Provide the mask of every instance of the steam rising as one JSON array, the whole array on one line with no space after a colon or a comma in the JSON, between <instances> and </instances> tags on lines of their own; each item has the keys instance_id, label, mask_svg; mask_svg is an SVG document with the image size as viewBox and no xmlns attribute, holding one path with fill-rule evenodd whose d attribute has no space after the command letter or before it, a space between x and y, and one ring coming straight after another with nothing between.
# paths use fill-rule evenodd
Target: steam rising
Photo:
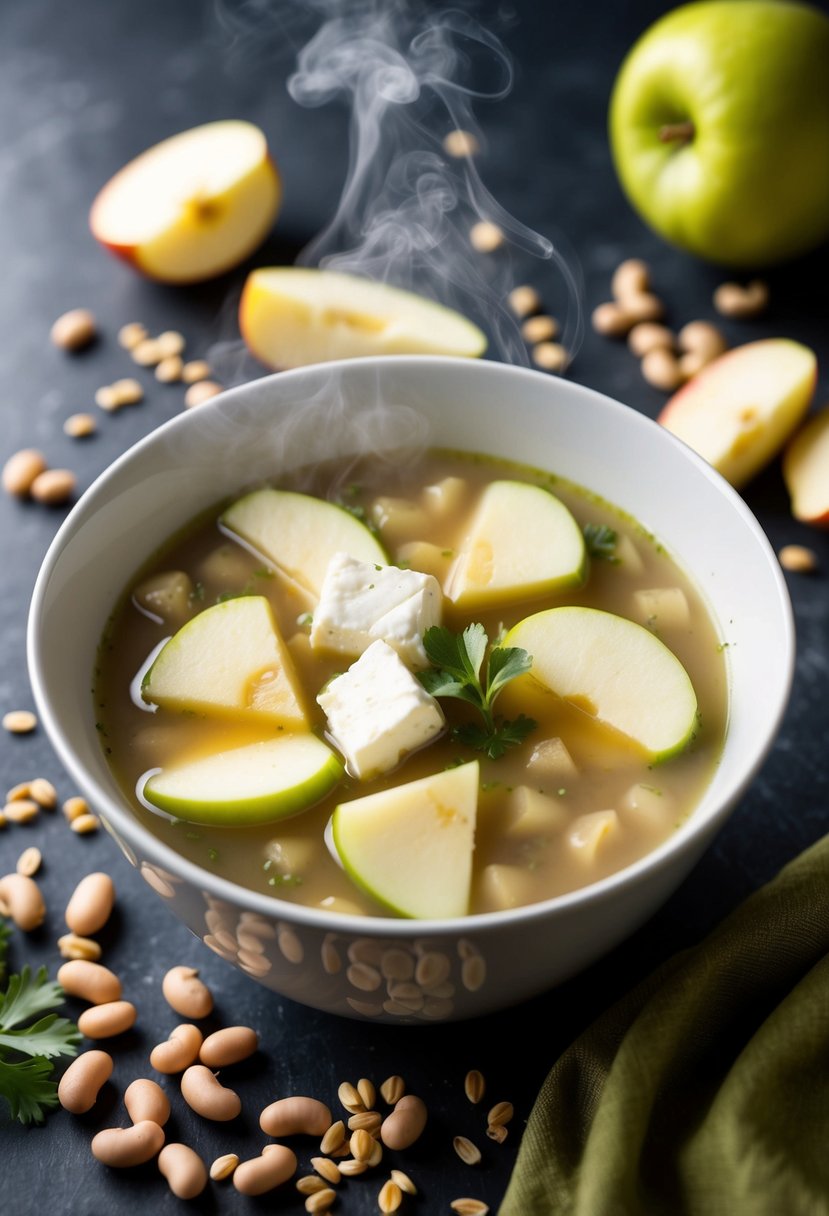
<instances>
[{"instance_id":1,"label":"steam rising","mask_svg":"<svg viewBox=\"0 0 829 1216\"><path fill-rule=\"evenodd\" d=\"M310 4L268 6L249 2L234 14L220 9L222 24L238 38L261 33L262 19L277 25L282 36L296 38L304 14L311 10L324 20L299 52L287 89L301 106L318 107L343 98L350 105L350 145L347 177L335 215L327 227L303 250L298 263L353 273L406 288L455 308L481 326L491 339L489 354L509 363L529 363L517 321L505 306L507 293L517 284L530 280L562 324L562 342L571 355L578 349L583 331L578 275L550 241L508 214L485 187L473 158L453 159L444 152L442 139L452 128L468 131L485 143L472 111L473 100L502 100L512 88L512 65L500 41L472 18L456 10L430 14L411 0L315 0ZM507 237L505 244L493 254L475 253L469 242L470 227L481 218L498 223Z\"/></svg>"}]
</instances>

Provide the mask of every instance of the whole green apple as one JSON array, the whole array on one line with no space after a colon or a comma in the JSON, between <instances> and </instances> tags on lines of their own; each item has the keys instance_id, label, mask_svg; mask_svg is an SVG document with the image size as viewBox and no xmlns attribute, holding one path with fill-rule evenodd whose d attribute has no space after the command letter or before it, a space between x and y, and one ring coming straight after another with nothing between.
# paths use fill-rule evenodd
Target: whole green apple
<instances>
[{"instance_id":1,"label":"whole green apple","mask_svg":"<svg viewBox=\"0 0 829 1216\"><path fill-rule=\"evenodd\" d=\"M617 172L630 201L648 223L670 241L706 259L735 266L756 266L782 261L818 245L829 233L829 18L811 6L790 0L700 0L672 11L652 25L628 53L615 83L610 108L610 140Z\"/></svg>"}]
</instances>

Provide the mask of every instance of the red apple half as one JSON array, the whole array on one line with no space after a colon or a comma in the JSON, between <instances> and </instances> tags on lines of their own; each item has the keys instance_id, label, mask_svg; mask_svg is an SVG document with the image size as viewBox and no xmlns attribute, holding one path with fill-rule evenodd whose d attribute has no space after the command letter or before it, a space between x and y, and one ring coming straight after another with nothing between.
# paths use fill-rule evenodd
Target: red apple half
<instances>
[{"instance_id":1,"label":"red apple half","mask_svg":"<svg viewBox=\"0 0 829 1216\"><path fill-rule=\"evenodd\" d=\"M169 283L196 282L216 276L243 261L264 239L276 215L281 193L278 173L269 155L265 135L254 125L244 121L226 120L191 128L154 146L123 167L100 191L91 208L90 225L94 236L109 250L152 278Z\"/></svg>"},{"instance_id":2,"label":"red apple half","mask_svg":"<svg viewBox=\"0 0 829 1216\"><path fill-rule=\"evenodd\" d=\"M783 460L783 474L791 499L792 513L797 519L823 527L829 527L829 404L814 415L794 437L787 448Z\"/></svg>"},{"instance_id":3,"label":"red apple half","mask_svg":"<svg viewBox=\"0 0 829 1216\"><path fill-rule=\"evenodd\" d=\"M810 348L788 339L768 339L749 343L729 351L703 369L668 401L657 420L702 456L736 488L742 486L773 458L794 430L808 408L814 392L817 373L817 358Z\"/></svg>"}]
</instances>

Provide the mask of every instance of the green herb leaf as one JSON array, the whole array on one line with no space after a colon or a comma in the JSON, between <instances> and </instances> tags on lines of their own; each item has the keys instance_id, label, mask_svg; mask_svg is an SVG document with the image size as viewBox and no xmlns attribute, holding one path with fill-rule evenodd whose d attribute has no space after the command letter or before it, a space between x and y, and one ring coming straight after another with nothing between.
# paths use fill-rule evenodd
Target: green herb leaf
<instances>
[{"instance_id":1,"label":"green herb leaf","mask_svg":"<svg viewBox=\"0 0 829 1216\"><path fill-rule=\"evenodd\" d=\"M11 931L5 921L0 918L0 983L2 983L5 975L6 957L8 944L8 940L11 935Z\"/></svg>"},{"instance_id":2,"label":"green herb leaf","mask_svg":"<svg viewBox=\"0 0 829 1216\"><path fill-rule=\"evenodd\" d=\"M0 1093L8 1102L12 1117L23 1123L43 1123L46 1109L54 1108L58 1103L56 1083L51 1078L54 1066L41 1056L14 1063L0 1058Z\"/></svg>"},{"instance_id":3,"label":"green herb leaf","mask_svg":"<svg viewBox=\"0 0 829 1216\"><path fill-rule=\"evenodd\" d=\"M613 557L617 539L617 533L607 525L589 523L584 526L583 532L586 546L591 558L602 559L609 559Z\"/></svg>"},{"instance_id":4,"label":"green herb leaf","mask_svg":"<svg viewBox=\"0 0 829 1216\"><path fill-rule=\"evenodd\" d=\"M33 1057L40 1056L49 1059L66 1055L71 1056L75 1055L75 1045L80 1042L80 1036L75 1027L69 1020L51 1012L30 1027L4 1032L0 1031L0 1048L5 1047Z\"/></svg>"},{"instance_id":5,"label":"green herb leaf","mask_svg":"<svg viewBox=\"0 0 829 1216\"><path fill-rule=\"evenodd\" d=\"M51 1079L53 1067L49 1060L61 1056L75 1056L81 1037L73 1023L51 1011L63 1001L63 991L59 985L48 980L46 969L41 967L34 976L27 965L19 975L11 975L5 994L0 993L0 1095L8 1101L13 1117L23 1122L42 1122L44 1111L57 1103L56 1085ZM5 952L7 932L3 931L0 952ZM31 1057L23 1060L13 1059L15 1054ZM39 1014L45 1015L31 1022Z\"/></svg>"},{"instance_id":6,"label":"green herb leaf","mask_svg":"<svg viewBox=\"0 0 829 1216\"><path fill-rule=\"evenodd\" d=\"M506 684L516 677L529 672L532 666L532 659L524 649L515 647L497 647L492 650L489 659L487 681L487 699L490 704Z\"/></svg>"},{"instance_id":7,"label":"green herb leaf","mask_svg":"<svg viewBox=\"0 0 829 1216\"><path fill-rule=\"evenodd\" d=\"M62 1003L63 997L63 990L58 984L48 981L48 974L45 967L41 967L33 979L29 967L25 966L20 974L10 977L6 994L0 994L0 1032L12 1029L23 1021Z\"/></svg>"}]
</instances>

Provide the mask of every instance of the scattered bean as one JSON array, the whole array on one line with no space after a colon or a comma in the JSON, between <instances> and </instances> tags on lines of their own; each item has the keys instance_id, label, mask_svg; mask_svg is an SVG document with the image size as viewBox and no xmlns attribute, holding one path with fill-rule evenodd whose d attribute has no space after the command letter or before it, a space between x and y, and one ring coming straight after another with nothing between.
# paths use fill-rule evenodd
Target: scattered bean
<instances>
[{"instance_id":1,"label":"scattered bean","mask_svg":"<svg viewBox=\"0 0 829 1216\"><path fill-rule=\"evenodd\" d=\"M321 1137L332 1126L332 1117L329 1108L317 1099L300 1096L292 1096L273 1102L262 1111L259 1120L262 1131L271 1136L278 1137L300 1134Z\"/></svg>"},{"instance_id":2,"label":"scattered bean","mask_svg":"<svg viewBox=\"0 0 829 1216\"><path fill-rule=\"evenodd\" d=\"M79 959L91 961L98 961L102 954L102 949L99 943L90 938L81 937L72 933L60 937L57 943L58 949L62 957L68 959Z\"/></svg>"},{"instance_id":3,"label":"scattered bean","mask_svg":"<svg viewBox=\"0 0 829 1216\"><path fill-rule=\"evenodd\" d=\"M79 796L75 796L68 799L64 802L62 807L63 813L66 818L70 822L81 816L89 813L89 808L86 800Z\"/></svg>"},{"instance_id":4,"label":"scattered bean","mask_svg":"<svg viewBox=\"0 0 829 1216\"><path fill-rule=\"evenodd\" d=\"M399 1169L392 1169L390 1173L392 1179L404 1193L415 1195L418 1193L415 1185L409 1176Z\"/></svg>"},{"instance_id":5,"label":"scattered bean","mask_svg":"<svg viewBox=\"0 0 829 1216\"><path fill-rule=\"evenodd\" d=\"M405 1094L405 1083L402 1077L394 1075L386 1079L380 1087L380 1092L385 1102L391 1106L395 1106Z\"/></svg>"},{"instance_id":6,"label":"scattered bean","mask_svg":"<svg viewBox=\"0 0 829 1216\"><path fill-rule=\"evenodd\" d=\"M335 1163L328 1158L319 1156L311 1158L311 1165L318 1173L323 1178L330 1184L335 1185L341 1181L341 1174Z\"/></svg>"},{"instance_id":7,"label":"scattered bean","mask_svg":"<svg viewBox=\"0 0 829 1216\"><path fill-rule=\"evenodd\" d=\"M559 323L552 317L545 315L538 315L528 318L521 327L522 338L530 344L551 341L559 334Z\"/></svg>"},{"instance_id":8,"label":"scattered bean","mask_svg":"<svg viewBox=\"0 0 829 1216\"><path fill-rule=\"evenodd\" d=\"M740 319L748 319L758 316L766 309L769 299L768 285L760 280L754 280L746 286L730 282L721 284L714 292L713 301L715 309L723 315Z\"/></svg>"},{"instance_id":9,"label":"scattered bean","mask_svg":"<svg viewBox=\"0 0 829 1216\"><path fill-rule=\"evenodd\" d=\"M698 320L687 323L679 332L677 336L677 341L681 350L701 356L708 362L719 356L727 350L727 342L719 329L708 321Z\"/></svg>"},{"instance_id":10,"label":"scattered bean","mask_svg":"<svg viewBox=\"0 0 829 1216\"><path fill-rule=\"evenodd\" d=\"M175 354L166 356L158 363L155 369L155 376L158 381L164 383L172 383L181 380L183 368L183 361L180 355Z\"/></svg>"},{"instance_id":11,"label":"scattered bean","mask_svg":"<svg viewBox=\"0 0 829 1216\"><path fill-rule=\"evenodd\" d=\"M137 1014L135 1006L127 1000L115 1000L102 1004L93 1006L82 1013L77 1020L78 1028L83 1035L94 1040L110 1038L124 1033L134 1025Z\"/></svg>"},{"instance_id":12,"label":"scattered bean","mask_svg":"<svg viewBox=\"0 0 829 1216\"><path fill-rule=\"evenodd\" d=\"M194 1064L187 1068L181 1077L181 1092L186 1102L195 1112L210 1120L224 1122L237 1118L241 1110L241 1102L238 1095L232 1090L221 1085L209 1068L200 1064Z\"/></svg>"},{"instance_id":13,"label":"scattered bean","mask_svg":"<svg viewBox=\"0 0 829 1216\"><path fill-rule=\"evenodd\" d=\"M171 1143L162 1148L158 1158L158 1169L167 1181L170 1189L175 1196L184 1200L193 1199L202 1193L207 1185L208 1177L207 1169L199 1155L189 1146L179 1143Z\"/></svg>"},{"instance_id":14,"label":"scattered bean","mask_svg":"<svg viewBox=\"0 0 829 1216\"><path fill-rule=\"evenodd\" d=\"M669 351L662 348L657 348L648 352L641 361L641 369L643 378L654 387L663 391L672 392L682 383L683 377L676 357Z\"/></svg>"},{"instance_id":15,"label":"scattered bean","mask_svg":"<svg viewBox=\"0 0 829 1216\"><path fill-rule=\"evenodd\" d=\"M367 1162L350 1158L346 1160L341 1161L339 1167L341 1174L347 1177L358 1176L367 1171L369 1167Z\"/></svg>"},{"instance_id":16,"label":"scattered bean","mask_svg":"<svg viewBox=\"0 0 829 1216\"><path fill-rule=\"evenodd\" d=\"M6 793L6 801L10 802L21 799L28 799L30 796L30 789L31 783L27 781L15 785Z\"/></svg>"},{"instance_id":17,"label":"scattered bean","mask_svg":"<svg viewBox=\"0 0 829 1216\"><path fill-rule=\"evenodd\" d=\"M661 348L673 351L676 343L675 335L666 326L653 322L639 322L633 326L628 335L628 348L637 358L641 358L652 350Z\"/></svg>"},{"instance_id":18,"label":"scattered bean","mask_svg":"<svg viewBox=\"0 0 829 1216\"><path fill-rule=\"evenodd\" d=\"M144 399L144 391L140 382L133 378L124 378L116 381L110 386L118 406L137 404Z\"/></svg>"},{"instance_id":19,"label":"scattered bean","mask_svg":"<svg viewBox=\"0 0 829 1216\"><path fill-rule=\"evenodd\" d=\"M540 342L532 348L532 358L534 363L542 369L555 372L564 370L568 361L568 353L562 345L552 342Z\"/></svg>"},{"instance_id":20,"label":"scattered bean","mask_svg":"<svg viewBox=\"0 0 829 1216\"><path fill-rule=\"evenodd\" d=\"M317 1213L327 1212L336 1200L336 1192L330 1188L324 1188L308 1197L305 1202L305 1208L307 1212L312 1214Z\"/></svg>"},{"instance_id":21,"label":"scattered bean","mask_svg":"<svg viewBox=\"0 0 829 1216\"><path fill-rule=\"evenodd\" d=\"M253 1029L243 1026L233 1026L217 1031L205 1038L199 1052L200 1062L213 1069L225 1067L239 1062L251 1056L258 1049L258 1035Z\"/></svg>"},{"instance_id":22,"label":"scattered bean","mask_svg":"<svg viewBox=\"0 0 829 1216\"><path fill-rule=\"evenodd\" d=\"M40 812L39 804L30 799L18 799L4 806L4 812L6 819L10 822L21 824L30 823L38 817Z\"/></svg>"},{"instance_id":23,"label":"scattered bean","mask_svg":"<svg viewBox=\"0 0 829 1216\"><path fill-rule=\"evenodd\" d=\"M318 1174L304 1176L298 1179L295 1185L298 1192L306 1196L314 1194L322 1190L326 1189L326 1183Z\"/></svg>"},{"instance_id":24,"label":"scattered bean","mask_svg":"<svg viewBox=\"0 0 829 1216\"><path fill-rule=\"evenodd\" d=\"M103 385L95 391L94 398L95 403L100 408L109 412L112 412L120 408L123 403L119 401L116 393L111 385Z\"/></svg>"},{"instance_id":25,"label":"scattered bean","mask_svg":"<svg viewBox=\"0 0 829 1216\"><path fill-rule=\"evenodd\" d=\"M115 902L115 889L112 879L104 872L93 872L82 879L74 890L66 909L65 916L66 924L71 931L81 936L88 936L102 929L110 917Z\"/></svg>"},{"instance_id":26,"label":"scattered bean","mask_svg":"<svg viewBox=\"0 0 829 1216\"><path fill-rule=\"evenodd\" d=\"M112 1128L101 1131L92 1139L91 1148L94 1157L105 1165L115 1168L128 1168L146 1163L158 1154L164 1143L165 1136L163 1130L154 1122L147 1120L125 1129Z\"/></svg>"},{"instance_id":27,"label":"scattered bean","mask_svg":"<svg viewBox=\"0 0 829 1216\"><path fill-rule=\"evenodd\" d=\"M221 1181L227 1179L232 1175L239 1163L239 1156L233 1152L219 1157L212 1164L209 1171L210 1178L216 1181Z\"/></svg>"},{"instance_id":28,"label":"scattered bean","mask_svg":"<svg viewBox=\"0 0 829 1216\"><path fill-rule=\"evenodd\" d=\"M46 909L40 889L33 878L21 874L13 873L0 878L0 914L10 916L18 928L25 932L29 932L40 926L45 919Z\"/></svg>"},{"instance_id":29,"label":"scattered bean","mask_svg":"<svg viewBox=\"0 0 829 1216\"><path fill-rule=\"evenodd\" d=\"M40 806L47 809L51 809L55 807L57 803L57 794L54 785L45 778L39 777L32 780L29 784L29 794Z\"/></svg>"},{"instance_id":30,"label":"scattered bean","mask_svg":"<svg viewBox=\"0 0 829 1216\"><path fill-rule=\"evenodd\" d=\"M185 347L185 339L183 335L176 331L164 331L156 337L156 342L162 354L162 358L169 358L181 355Z\"/></svg>"},{"instance_id":31,"label":"scattered bean","mask_svg":"<svg viewBox=\"0 0 829 1216\"><path fill-rule=\"evenodd\" d=\"M160 348L156 339L146 337L133 346L130 353L134 361L141 366L153 366L157 364L165 357L165 352Z\"/></svg>"},{"instance_id":32,"label":"scattered bean","mask_svg":"<svg viewBox=\"0 0 829 1216\"><path fill-rule=\"evenodd\" d=\"M453 129L447 133L443 140L443 147L447 154L455 158L471 157L479 153L479 142L474 133L459 129Z\"/></svg>"},{"instance_id":33,"label":"scattered bean","mask_svg":"<svg viewBox=\"0 0 829 1216\"><path fill-rule=\"evenodd\" d=\"M113 1061L111 1056L102 1050L90 1049L77 1056L65 1071L58 1085L58 1099L63 1108L73 1114L84 1114L94 1106L101 1088L110 1077L113 1070Z\"/></svg>"},{"instance_id":34,"label":"scattered bean","mask_svg":"<svg viewBox=\"0 0 829 1216\"><path fill-rule=\"evenodd\" d=\"M351 1113L357 1113L366 1109L357 1089L349 1082L342 1082L338 1088L338 1097L341 1104Z\"/></svg>"},{"instance_id":35,"label":"scattered bean","mask_svg":"<svg viewBox=\"0 0 829 1216\"><path fill-rule=\"evenodd\" d=\"M178 966L171 969L166 973L162 982L162 992L168 1003L176 1012L188 1018L197 1019L207 1017L213 1009L213 997L206 985L198 978L199 970L185 966Z\"/></svg>"},{"instance_id":36,"label":"scattered bean","mask_svg":"<svg viewBox=\"0 0 829 1216\"><path fill-rule=\"evenodd\" d=\"M3 717L2 724L4 729L10 733L17 734L31 733L37 727L37 717L33 712L26 710L15 710L7 712Z\"/></svg>"},{"instance_id":37,"label":"scattered bean","mask_svg":"<svg viewBox=\"0 0 829 1216\"><path fill-rule=\"evenodd\" d=\"M664 304L660 298L650 292L627 297L624 302L624 310L631 323L654 322L661 320L665 312Z\"/></svg>"},{"instance_id":38,"label":"scattered bean","mask_svg":"<svg viewBox=\"0 0 829 1216\"><path fill-rule=\"evenodd\" d=\"M203 380L191 383L185 394L184 403L186 408L193 408L205 402L223 391L222 386L212 380Z\"/></svg>"},{"instance_id":39,"label":"scattered bean","mask_svg":"<svg viewBox=\"0 0 829 1216\"><path fill-rule=\"evenodd\" d=\"M520 319L538 311L541 306L541 299L538 293L533 287L526 285L515 287L508 295L508 304L511 311Z\"/></svg>"},{"instance_id":40,"label":"scattered bean","mask_svg":"<svg viewBox=\"0 0 829 1216\"><path fill-rule=\"evenodd\" d=\"M631 297L639 296L648 292L650 285L650 273L649 268L645 262L639 259L627 259L618 266L611 279L611 291L614 298L618 301L626 301Z\"/></svg>"},{"instance_id":41,"label":"scattered bean","mask_svg":"<svg viewBox=\"0 0 829 1216\"><path fill-rule=\"evenodd\" d=\"M358 1129L351 1136L349 1143L350 1152L356 1160L361 1161L368 1162L372 1154L374 1146L374 1138L370 1133L362 1129Z\"/></svg>"},{"instance_id":42,"label":"scattered bean","mask_svg":"<svg viewBox=\"0 0 829 1216\"><path fill-rule=\"evenodd\" d=\"M137 322L134 322L123 325L118 333L118 342L124 349L131 350L133 349L148 336L148 332L143 324Z\"/></svg>"},{"instance_id":43,"label":"scattered bean","mask_svg":"<svg viewBox=\"0 0 829 1216\"><path fill-rule=\"evenodd\" d=\"M98 830L100 822L96 815L89 814L86 814L75 817L70 823L70 829L75 833L81 835L89 834Z\"/></svg>"},{"instance_id":44,"label":"scattered bean","mask_svg":"<svg viewBox=\"0 0 829 1216\"><path fill-rule=\"evenodd\" d=\"M79 959L66 962L58 970L57 981L68 994L88 1001L94 1005L100 1005L119 1000L122 994L122 987L119 978L105 966L93 961Z\"/></svg>"},{"instance_id":45,"label":"scattered bean","mask_svg":"<svg viewBox=\"0 0 829 1216\"><path fill-rule=\"evenodd\" d=\"M233 1176L233 1183L236 1190L245 1195L256 1196L266 1193L287 1181L295 1174L297 1166L296 1156L288 1147L280 1145L269 1145L260 1157L243 1162L237 1166Z\"/></svg>"},{"instance_id":46,"label":"scattered bean","mask_svg":"<svg viewBox=\"0 0 829 1216\"><path fill-rule=\"evenodd\" d=\"M379 1130L383 1118L379 1111L363 1111L350 1116L348 1120L348 1127L350 1131L365 1130L372 1134Z\"/></svg>"},{"instance_id":47,"label":"scattered bean","mask_svg":"<svg viewBox=\"0 0 829 1216\"><path fill-rule=\"evenodd\" d=\"M381 1139L388 1148L398 1150L407 1148L417 1140L423 1131L427 1120L427 1111L424 1103L419 1097L409 1094L400 1099L391 1114L386 1117L381 1128Z\"/></svg>"},{"instance_id":48,"label":"scattered bean","mask_svg":"<svg viewBox=\"0 0 829 1216\"><path fill-rule=\"evenodd\" d=\"M372 1111L376 1101L376 1090L374 1085L369 1078L361 1078L357 1084L357 1091L360 1098L367 1111Z\"/></svg>"},{"instance_id":49,"label":"scattered bean","mask_svg":"<svg viewBox=\"0 0 829 1216\"><path fill-rule=\"evenodd\" d=\"M35 449L23 449L12 455L5 463L2 473L2 484L7 493L21 497L27 496L35 479L47 469L47 463L42 453Z\"/></svg>"},{"instance_id":50,"label":"scattered bean","mask_svg":"<svg viewBox=\"0 0 829 1216\"><path fill-rule=\"evenodd\" d=\"M505 240L505 235L502 228L494 222L482 220L474 224L470 230L469 235L470 243L477 252L490 253L495 251L503 245Z\"/></svg>"},{"instance_id":51,"label":"scattered bean","mask_svg":"<svg viewBox=\"0 0 829 1216\"><path fill-rule=\"evenodd\" d=\"M597 306L593 311L591 318L592 328L599 334L610 337L620 337L628 333L634 324L634 320L618 302L605 302Z\"/></svg>"},{"instance_id":52,"label":"scattered bean","mask_svg":"<svg viewBox=\"0 0 829 1216\"><path fill-rule=\"evenodd\" d=\"M809 548L796 544L792 544L781 547L778 556L781 567L789 572L798 573L810 573L815 571L818 566L817 554Z\"/></svg>"},{"instance_id":53,"label":"scattered bean","mask_svg":"<svg viewBox=\"0 0 829 1216\"><path fill-rule=\"evenodd\" d=\"M202 1033L195 1025L183 1024L174 1028L167 1040L154 1047L150 1055L150 1064L158 1071L165 1074L179 1073L190 1067L198 1058L203 1039Z\"/></svg>"},{"instance_id":54,"label":"scattered bean","mask_svg":"<svg viewBox=\"0 0 829 1216\"><path fill-rule=\"evenodd\" d=\"M67 351L75 351L87 346L95 339L97 332L96 322L93 314L88 309L78 308L69 311L59 317L52 325L50 335L52 342L58 347Z\"/></svg>"},{"instance_id":55,"label":"scattered bean","mask_svg":"<svg viewBox=\"0 0 829 1216\"><path fill-rule=\"evenodd\" d=\"M129 1085L124 1095L124 1105L134 1125L147 1119L163 1127L167 1122L171 1112L170 1103L163 1089L153 1080L146 1078L138 1078Z\"/></svg>"},{"instance_id":56,"label":"scattered bean","mask_svg":"<svg viewBox=\"0 0 829 1216\"><path fill-rule=\"evenodd\" d=\"M336 1152L344 1144L345 1138L345 1128L342 1119L332 1123L321 1139L320 1148L321 1152L327 1155Z\"/></svg>"},{"instance_id":57,"label":"scattered bean","mask_svg":"<svg viewBox=\"0 0 829 1216\"><path fill-rule=\"evenodd\" d=\"M400 1187L393 1179L389 1179L384 1184L380 1191L378 1198L378 1206L381 1213L393 1213L397 1211L401 1205L402 1201L402 1192Z\"/></svg>"},{"instance_id":58,"label":"scattered bean","mask_svg":"<svg viewBox=\"0 0 829 1216\"><path fill-rule=\"evenodd\" d=\"M65 503L74 492L77 482L75 474L66 469L47 469L35 478L30 488L30 494L33 499L45 505L59 505Z\"/></svg>"},{"instance_id":59,"label":"scattered bean","mask_svg":"<svg viewBox=\"0 0 829 1216\"><path fill-rule=\"evenodd\" d=\"M209 380L212 374L210 366L205 360L195 360L184 363L181 372L181 378L184 383L191 384L201 381Z\"/></svg>"}]
</instances>

